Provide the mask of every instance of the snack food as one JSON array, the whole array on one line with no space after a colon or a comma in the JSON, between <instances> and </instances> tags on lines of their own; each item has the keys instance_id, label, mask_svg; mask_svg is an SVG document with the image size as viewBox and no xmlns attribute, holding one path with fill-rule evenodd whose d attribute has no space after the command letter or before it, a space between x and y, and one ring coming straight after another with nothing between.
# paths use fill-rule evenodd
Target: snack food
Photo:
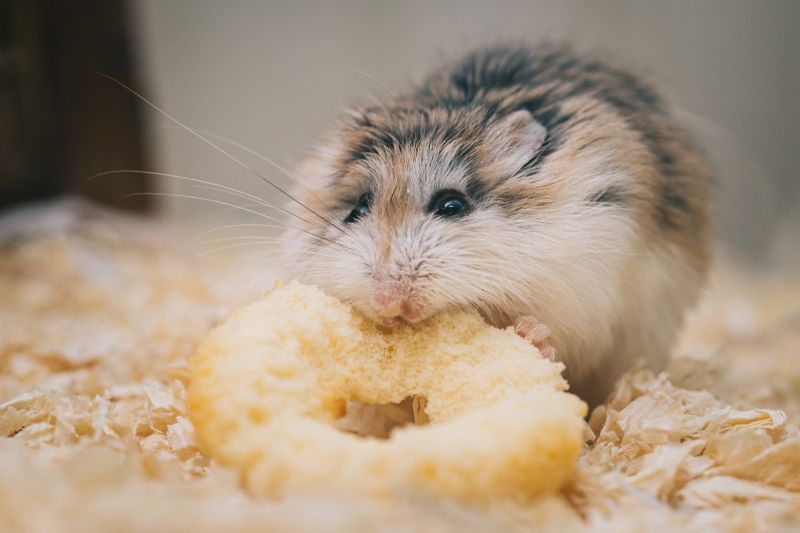
<instances>
[{"instance_id":1,"label":"snack food","mask_svg":"<svg viewBox=\"0 0 800 533\"><path fill-rule=\"evenodd\" d=\"M479 503L498 498L527 499L559 487L570 477L582 446L584 403L567 393L561 365L542 358L535 349L512 332L489 327L475 311L446 313L420 324L406 325L384 331L348 306L312 287L294 283L272 290L266 298L237 310L201 343L194 357L188 407L202 450L239 471L248 487L256 493L273 496L345 490L387 496L405 491L426 492ZM410 396L424 397L430 425L400 427L384 440L364 438L335 429L349 399L370 404L398 403Z\"/></svg>"}]
</instances>

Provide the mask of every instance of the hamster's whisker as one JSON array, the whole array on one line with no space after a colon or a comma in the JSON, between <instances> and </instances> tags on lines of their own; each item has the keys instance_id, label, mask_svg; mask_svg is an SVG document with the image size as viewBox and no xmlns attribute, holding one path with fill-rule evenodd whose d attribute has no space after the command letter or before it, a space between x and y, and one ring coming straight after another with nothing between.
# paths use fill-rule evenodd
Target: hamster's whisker
<instances>
[{"instance_id":1,"label":"hamster's whisker","mask_svg":"<svg viewBox=\"0 0 800 533\"><path fill-rule=\"evenodd\" d=\"M246 194L258 199L263 200L256 196L245 192L239 189L222 184L203 179L190 177L182 175L164 172L136 169L115 169L94 174L87 179L91 180L105 176L121 174L139 174L148 175L198 183L219 188L220 189Z\"/></svg>"},{"instance_id":2,"label":"hamster's whisker","mask_svg":"<svg viewBox=\"0 0 800 533\"><path fill-rule=\"evenodd\" d=\"M352 72L362 75L374 81L382 87L392 98L396 99L397 97L395 93L381 80L375 76L365 71L358 69L353 69Z\"/></svg>"},{"instance_id":3,"label":"hamster's whisker","mask_svg":"<svg viewBox=\"0 0 800 533\"><path fill-rule=\"evenodd\" d=\"M287 242L287 239L275 238L263 235L237 235L233 236L209 239L192 243L194 245L204 245L225 242L236 241L259 240L263 241L266 240L278 244ZM320 245L312 245L313 247L320 248L325 248Z\"/></svg>"},{"instance_id":4,"label":"hamster's whisker","mask_svg":"<svg viewBox=\"0 0 800 533\"><path fill-rule=\"evenodd\" d=\"M293 181L297 179L289 170L275 161L260 153L248 146L216 133L206 130L193 127L190 129L205 136L235 147L261 160L270 165ZM156 127L156 129L162 129L182 131L187 131L183 128L178 126L161 125Z\"/></svg>"},{"instance_id":5,"label":"hamster's whisker","mask_svg":"<svg viewBox=\"0 0 800 533\"><path fill-rule=\"evenodd\" d=\"M196 234L196 238L215 232L233 228L252 227L262 227L273 228L274 226L269 224L249 223L240 223L236 224L232 224L214 227L197 235Z\"/></svg>"},{"instance_id":6,"label":"hamster's whisker","mask_svg":"<svg viewBox=\"0 0 800 533\"><path fill-rule=\"evenodd\" d=\"M237 248L247 246L261 245L274 244L280 244L280 241L268 240L263 240L261 241L255 241L240 243L236 243L215 248L214 249L201 252L191 257L192 261L193 260L212 254L229 249Z\"/></svg>"},{"instance_id":7,"label":"hamster's whisker","mask_svg":"<svg viewBox=\"0 0 800 533\"><path fill-rule=\"evenodd\" d=\"M261 249L252 250L248 252L236 251L236 257L246 261L248 261L261 256L269 255L273 256L276 254L276 250L273 248L267 248ZM318 252L310 252L309 255L323 255Z\"/></svg>"},{"instance_id":8,"label":"hamster's whisker","mask_svg":"<svg viewBox=\"0 0 800 533\"><path fill-rule=\"evenodd\" d=\"M253 235L249 236L235 235L231 235L224 237L202 240L201 238L205 236L210 236L228 229L249 227L254 228L281 229L286 229L282 226L268 224L245 223L241 224L234 224L216 227L196 235L192 238L193 244L204 244L216 242L221 242L225 240L242 240L251 238L260 239L270 238L282 243L293 242L293 239L284 235ZM309 242L304 245L309 248L326 249L323 245Z\"/></svg>"},{"instance_id":9,"label":"hamster's whisker","mask_svg":"<svg viewBox=\"0 0 800 533\"><path fill-rule=\"evenodd\" d=\"M232 224L215 227L194 236L193 238L197 239L217 232L221 232L228 229L249 227L254 228L283 229L287 226L279 226L270 224L248 223L240 223L238 224Z\"/></svg>"},{"instance_id":10,"label":"hamster's whisker","mask_svg":"<svg viewBox=\"0 0 800 533\"><path fill-rule=\"evenodd\" d=\"M123 196L126 198L140 196L157 196L181 198L202 201L225 206L272 220L278 220L261 212L241 206L215 199L193 195L182 194L178 193L158 192L142 192L138 193L133 193ZM301 228L296 228L300 231L321 240L323 240L349 250L350 248L341 243L316 234Z\"/></svg>"},{"instance_id":11,"label":"hamster's whisker","mask_svg":"<svg viewBox=\"0 0 800 533\"><path fill-rule=\"evenodd\" d=\"M257 236L251 235L249 236L231 236L204 240L191 243L192 246L201 246L223 242L239 241L258 240L263 241L268 240L272 243L279 243L284 241L273 239L266 236Z\"/></svg>"},{"instance_id":12,"label":"hamster's whisker","mask_svg":"<svg viewBox=\"0 0 800 533\"><path fill-rule=\"evenodd\" d=\"M283 208L270 204L262 198L229 186L197 178L181 175L163 172L131 169L119 169L117 170L111 170L92 175L89 179L94 179L110 175L123 174L128 173L158 176L183 181L202 184L215 190L253 201L263 206L285 213L298 219L308 224L312 224L309 221ZM277 222L281 220L263 215Z\"/></svg>"},{"instance_id":13,"label":"hamster's whisker","mask_svg":"<svg viewBox=\"0 0 800 533\"><path fill-rule=\"evenodd\" d=\"M277 206L275 206L255 196L248 193L242 193L229 190L220 190L218 185L211 185L200 185L188 187L191 190L209 190L224 193L245 200L255 202L255 206L260 206L276 210L289 215L309 225L313 225L310 221L296 214ZM251 204L242 204L245 205L254 206Z\"/></svg>"},{"instance_id":14,"label":"hamster's whisker","mask_svg":"<svg viewBox=\"0 0 800 533\"><path fill-rule=\"evenodd\" d=\"M210 236L216 234L220 234L224 235L223 230L230 228L245 227L263 228L267 230L286 230L288 226L275 224L235 224L233 225L215 227L197 234L191 237L192 242L203 242L201 237ZM271 237L275 236L273 232L268 232L268 234L261 235L261 237ZM247 204L243 204L244 207L249 207Z\"/></svg>"},{"instance_id":15,"label":"hamster's whisker","mask_svg":"<svg viewBox=\"0 0 800 533\"><path fill-rule=\"evenodd\" d=\"M216 143L189 127L179 120L127 85L109 75L102 73L98 73L103 77L115 83L132 94L137 97L150 107L166 118L223 154L238 165L247 170L267 183L288 198L332 227L343 233L342 229L323 216L301 202L281 187L277 185L265 176L222 148Z\"/></svg>"},{"instance_id":16,"label":"hamster's whisker","mask_svg":"<svg viewBox=\"0 0 800 533\"><path fill-rule=\"evenodd\" d=\"M207 247L221 243L227 242L246 241L260 241L266 244L268 240L270 244L282 244L283 241L264 235L260 236L230 236L222 238L209 239L205 240L193 240L177 248L179 253L196 252L203 252L207 251Z\"/></svg>"},{"instance_id":17,"label":"hamster's whisker","mask_svg":"<svg viewBox=\"0 0 800 533\"><path fill-rule=\"evenodd\" d=\"M203 135L233 146L259 159L272 166L291 180L300 184L306 192L311 195L325 207L328 208L327 204L311 189L298 180L296 176L283 166L273 160L251 148L246 145L207 130L192 128ZM182 128L173 126L160 126L159 129L171 129L181 131L186 131ZM344 231L339 225L332 222L339 230Z\"/></svg>"}]
</instances>

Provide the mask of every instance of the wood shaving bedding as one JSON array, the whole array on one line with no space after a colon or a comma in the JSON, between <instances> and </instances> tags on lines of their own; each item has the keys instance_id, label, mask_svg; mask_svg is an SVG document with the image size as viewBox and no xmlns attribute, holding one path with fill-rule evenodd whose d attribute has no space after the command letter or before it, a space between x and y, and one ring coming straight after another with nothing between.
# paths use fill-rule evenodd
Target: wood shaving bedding
<instances>
[{"instance_id":1,"label":"wood shaving bedding","mask_svg":"<svg viewBox=\"0 0 800 533\"><path fill-rule=\"evenodd\" d=\"M197 341L239 301L221 288L220 269L206 268L175 253L174 241L151 239L160 228L64 202L0 220L0 444L0 518L4 531L391 531L582 530L770 530L800 526L800 371L795 363L800 343L800 291L795 281L767 282L724 272L717 276L706 304L694 315L668 373L657 375L637 369L622 378L608 401L594 412L589 422L595 434L579 460L577 475L562 493L525 507L508 502L482 512L451 502L413 496L392 505L339 494L324 498L265 501L246 494L232 473L200 454L185 411L188 359ZM234 263L222 270L227 278L238 275Z\"/></svg>"}]
</instances>

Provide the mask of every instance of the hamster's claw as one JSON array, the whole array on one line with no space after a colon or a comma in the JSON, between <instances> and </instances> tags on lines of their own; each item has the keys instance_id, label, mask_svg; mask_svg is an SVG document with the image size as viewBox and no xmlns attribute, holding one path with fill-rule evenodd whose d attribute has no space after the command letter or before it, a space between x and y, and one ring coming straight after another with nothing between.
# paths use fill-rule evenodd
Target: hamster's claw
<instances>
[{"instance_id":1,"label":"hamster's claw","mask_svg":"<svg viewBox=\"0 0 800 533\"><path fill-rule=\"evenodd\" d=\"M535 346L544 358L555 360L556 351L549 343L550 329L547 325L540 323L538 319L532 316L521 316L514 323L514 329L517 334Z\"/></svg>"}]
</instances>

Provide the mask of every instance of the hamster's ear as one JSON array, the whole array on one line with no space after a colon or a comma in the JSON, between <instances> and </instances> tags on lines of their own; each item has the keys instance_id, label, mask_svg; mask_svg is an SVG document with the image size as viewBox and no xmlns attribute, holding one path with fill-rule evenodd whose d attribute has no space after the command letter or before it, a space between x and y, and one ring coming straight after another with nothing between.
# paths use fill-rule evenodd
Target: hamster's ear
<instances>
[{"instance_id":1,"label":"hamster's ear","mask_svg":"<svg viewBox=\"0 0 800 533\"><path fill-rule=\"evenodd\" d=\"M501 118L489 127L487 139L494 155L494 165L497 171L502 173L509 177L519 171L523 166L537 155L541 149L547 135L546 129L526 110L517 110Z\"/></svg>"}]
</instances>

